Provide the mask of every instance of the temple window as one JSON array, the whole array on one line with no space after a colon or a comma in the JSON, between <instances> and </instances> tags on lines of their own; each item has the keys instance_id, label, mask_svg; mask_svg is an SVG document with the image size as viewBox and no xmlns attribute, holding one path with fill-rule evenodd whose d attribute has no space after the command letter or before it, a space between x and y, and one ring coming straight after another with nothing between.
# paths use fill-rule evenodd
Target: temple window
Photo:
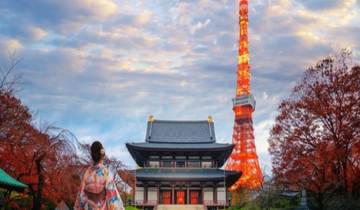
<instances>
[{"instance_id":1,"label":"temple window","mask_svg":"<svg viewBox=\"0 0 360 210\"><path fill-rule=\"evenodd\" d=\"M149 161L149 167L153 168L157 168L160 167L160 162L158 161Z\"/></svg>"},{"instance_id":2,"label":"temple window","mask_svg":"<svg viewBox=\"0 0 360 210\"><path fill-rule=\"evenodd\" d=\"M201 162L199 161L188 161L188 167L191 168L200 168L201 166Z\"/></svg>"},{"instance_id":3,"label":"temple window","mask_svg":"<svg viewBox=\"0 0 360 210\"><path fill-rule=\"evenodd\" d=\"M177 168L181 168L185 167L186 163L185 165L185 160L177 160L176 162L176 166Z\"/></svg>"},{"instance_id":4,"label":"temple window","mask_svg":"<svg viewBox=\"0 0 360 210\"><path fill-rule=\"evenodd\" d=\"M161 167L173 167L173 162L171 161L162 161L161 163Z\"/></svg>"},{"instance_id":5,"label":"temple window","mask_svg":"<svg viewBox=\"0 0 360 210\"><path fill-rule=\"evenodd\" d=\"M212 168L213 166L213 165L212 161L202 161L201 166L202 164L202 168Z\"/></svg>"}]
</instances>

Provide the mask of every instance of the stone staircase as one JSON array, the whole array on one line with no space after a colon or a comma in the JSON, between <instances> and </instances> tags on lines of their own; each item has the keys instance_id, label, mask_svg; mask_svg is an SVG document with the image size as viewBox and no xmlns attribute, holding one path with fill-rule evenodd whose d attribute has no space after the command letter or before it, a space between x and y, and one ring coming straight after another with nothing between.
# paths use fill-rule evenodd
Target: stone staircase
<instances>
[{"instance_id":1,"label":"stone staircase","mask_svg":"<svg viewBox=\"0 0 360 210\"><path fill-rule=\"evenodd\" d=\"M202 205L171 205L169 205L161 204L156 206L154 210L207 210L205 209L207 208Z\"/></svg>"}]
</instances>

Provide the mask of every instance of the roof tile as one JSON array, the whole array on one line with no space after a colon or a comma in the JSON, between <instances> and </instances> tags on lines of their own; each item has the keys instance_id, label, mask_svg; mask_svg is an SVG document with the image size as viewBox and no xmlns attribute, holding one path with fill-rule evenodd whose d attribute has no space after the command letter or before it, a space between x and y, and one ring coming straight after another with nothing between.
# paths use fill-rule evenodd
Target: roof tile
<instances>
[{"instance_id":1,"label":"roof tile","mask_svg":"<svg viewBox=\"0 0 360 210\"><path fill-rule=\"evenodd\" d=\"M212 143L216 141L213 122L203 121L171 121L159 120L155 120L148 123L147 131L146 136L146 141L152 143Z\"/></svg>"}]
</instances>

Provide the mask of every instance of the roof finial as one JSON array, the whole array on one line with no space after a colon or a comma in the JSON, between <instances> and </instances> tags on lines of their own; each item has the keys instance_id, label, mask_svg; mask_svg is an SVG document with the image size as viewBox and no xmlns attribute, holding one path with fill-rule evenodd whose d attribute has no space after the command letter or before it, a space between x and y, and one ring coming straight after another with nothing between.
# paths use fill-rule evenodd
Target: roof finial
<instances>
[{"instance_id":1,"label":"roof finial","mask_svg":"<svg viewBox=\"0 0 360 210\"><path fill-rule=\"evenodd\" d=\"M155 121L155 119L153 115L150 115L148 118L148 122L152 122L151 123Z\"/></svg>"},{"instance_id":2,"label":"roof finial","mask_svg":"<svg viewBox=\"0 0 360 210\"><path fill-rule=\"evenodd\" d=\"M208 121L209 123L213 123L214 121L213 122L213 118L210 114L208 117Z\"/></svg>"}]
</instances>

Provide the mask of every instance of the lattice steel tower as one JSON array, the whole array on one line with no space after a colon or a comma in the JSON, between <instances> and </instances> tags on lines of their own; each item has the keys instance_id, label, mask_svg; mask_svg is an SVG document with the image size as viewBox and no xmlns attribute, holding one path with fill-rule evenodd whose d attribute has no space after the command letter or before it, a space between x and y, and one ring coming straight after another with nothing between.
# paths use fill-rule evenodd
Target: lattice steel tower
<instances>
[{"instance_id":1,"label":"lattice steel tower","mask_svg":"<svg viewBox=\"0 0 360 210\"><path fill-rule=\"evenodd\" d=\"M240 28L239 39L238 60L237 71L237 79L236 96L233 100L233 110L235 114L235 118L232 141L235 146L226 166L226 169L231 170L241 171L243 174L239 180L231 187L231 191L242 187L250 189L255 189L261 186L263 182L262 172L260 168L256 151L252 119L252 114L255 109L255 100L251 93L250 86L250 71L249 60L248 37L248 0L239 0L239 24Z\"/></svg>"}]
</instances>

